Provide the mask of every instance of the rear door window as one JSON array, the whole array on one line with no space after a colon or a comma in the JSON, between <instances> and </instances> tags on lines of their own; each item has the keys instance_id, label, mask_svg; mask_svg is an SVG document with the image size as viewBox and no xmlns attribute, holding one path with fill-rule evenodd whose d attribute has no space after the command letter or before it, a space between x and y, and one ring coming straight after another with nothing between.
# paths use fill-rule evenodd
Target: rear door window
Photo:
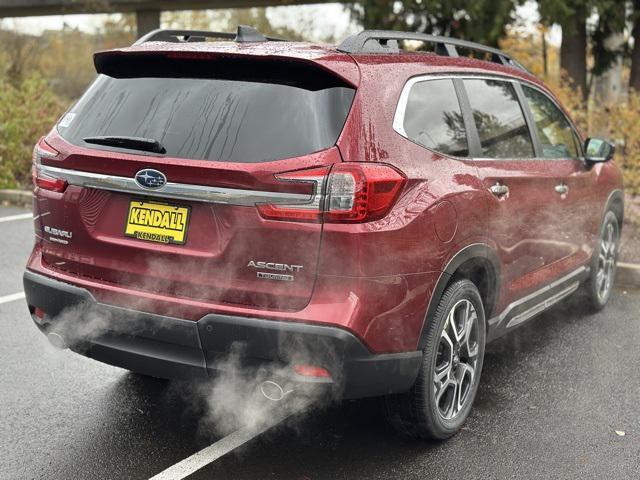
<instances>
[{"instance_id":1,"label":"rear door window","mask_svg":"<svg viewBox=\"0 0 640 480\"><path fill-rule=\"evenodd\" d=\"M191 159L233 162L261 162L299 156L326 149L334 145L342 129L355 93L355 89L334 83L305 85L294 78L275 81L261 81L260 75L245 80L218 78L177 78L154 76L119 78L101 75L57 127L61 136L74 145L113 149L85 143L84 138L95 136L131 136L157 140L166 150L167 156Z\"/></svg>"},{"instance_id":2,"label":"rear door window","mask_svg":"<svg viewBox=\"0 0 640 480\"><path fill-rule=\"evenodd\" d=\"M523 85L524 93L534 118L536 128L540 141L542 149L542 157L550 159L576 158L579 156L575 133L569 122L563 113L555 104L552 100L543 93L536 89Z\"/></svg>"},{"instance_id":3,"label":"rear door window","mask_svg":"<svg viewBox=\"0 0 640 480\"><path fill-rule=\"evenodd\" d=\"M483 79L464 79L464 83L481 144L481 157L503 159L532 158L534 154L533 142L513 84L507 81Z\"/></svg>"},{"instance_id":4,"label":"rear door window","mask_svg":"<svg viewBox=\"0 0 640 480\"><path fill-rule=\"evenodd\" d=\"M430 149L449 155L460 157L468 157L469 151L466 132L461 110L452 79L422 80L411 87L407 101L403 123L403 128L407 137L413 141Z\"/></svg>"}]
</instances>

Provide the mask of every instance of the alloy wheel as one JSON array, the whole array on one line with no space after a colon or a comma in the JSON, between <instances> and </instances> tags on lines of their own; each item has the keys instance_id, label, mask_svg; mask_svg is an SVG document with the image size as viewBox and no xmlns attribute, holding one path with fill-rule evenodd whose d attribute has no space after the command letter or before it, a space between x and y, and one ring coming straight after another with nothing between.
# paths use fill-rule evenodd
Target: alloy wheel
<instances>
[{"instance_id":1,"label":"alloy wheel","mask_svg":"<svg viewBox=\"0 0 640 480\"><path fill-rule=\"evenodd\" d=\"M434 378L434 401L440 415L447 420L453 419L463 409L470 397L470 393L476 380L476 371L478 364L479 345L478 340L478 316L474 306L469 300L464 299L457 302L451 309L448 314L441 333L437 351Z\"/></svg>"},{"instance_id":2,"label":"alloy wheel","mask_svg":"<svg viewBox=\"0 0 640 480\"><path fill-rule=\"evenodd\" d=\"M613 223L609 222L605 226L600 243L598 255L598 264L596 272L596 291L599 301L604 302L609 294L612 287L616 261L617 249L617 234L616 229Z\"/></svg>"}]
</instances>

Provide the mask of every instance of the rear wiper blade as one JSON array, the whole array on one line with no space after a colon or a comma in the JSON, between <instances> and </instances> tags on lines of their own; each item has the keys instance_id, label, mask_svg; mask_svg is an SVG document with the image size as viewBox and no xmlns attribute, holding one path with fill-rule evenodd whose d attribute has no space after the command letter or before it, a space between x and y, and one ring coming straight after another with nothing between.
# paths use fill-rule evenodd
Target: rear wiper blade
<instances>
[{"instance_id":1,"label":"rear wiper blade","mask_svg":"<svg viewBox=\"0 0 640 480\"><path fill-rule=\"evenodd\" d=\"M108 146L112 146L129 149L152 152L162 154L166 153L166 150L160 142L154 139L124 136L93 136L83 138L84 142Z\"/></svg>"}]
</instances>

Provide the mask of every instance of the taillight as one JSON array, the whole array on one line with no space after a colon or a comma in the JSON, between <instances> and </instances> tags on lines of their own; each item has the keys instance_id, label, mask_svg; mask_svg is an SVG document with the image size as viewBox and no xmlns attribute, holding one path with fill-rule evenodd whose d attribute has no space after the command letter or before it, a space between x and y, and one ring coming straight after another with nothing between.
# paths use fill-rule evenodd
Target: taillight
<instances>
[{"instance_id":1,"label":"taillight","mask_svg":"<svg viewBox=\"0 0 640 480\"><path fill-rule=\"evenodd\" d=\"M273 204L259 205L258 209L263 217L271 219L305 222L358 223L379 219L385 216L395 203L406 181L405 177L397 169L385 164L348 162L334 165L327 178L325 168L305 170L278 175L277 178L284 181L301 182L310 182L315 185L310 201L304 204Z\"/></svg>"},{"instance_id":2,"label":"taillight","mask_svg":"<svg viewBox=\"0 0 640 480\"><path fill-rule=\"evenodd\" d=\"M67 183L65 180L45 175L40 172L40 167L43 158L48 158L52 159L57 157L59 153L51 147L41 138L35 146L33 151L32 162L33 160L32 172L33 184L37 187L47 190L57 192L64 192L67 187Z\"/></svg>"},{"instance_id":3,"label":"taillight","mask_svg":"<svg viewBox=\"0 0 640 480\"><path fill-rule=\"evenodd\" d=\"M324 187L329 167L321 167L284 173L275 176L278 180L286 182L301 183L305 183L309 184L309 192L310 197L308 201L304 203L286 204L264 204L258 205L258 210L262 216L269 219L317 223L321 222L323 210Z\"/></svg>"},{"instance_id":4,"label":"taillight","mask_svg":"<svg viewBox=\"0 0 640 480\"><path fill-rule=\"evenodd\" d=\"M324 218L326 222L342 223L349 222L365 222L382 218L387 214L397 199L406 179L399 171L388 165L371 163L343 163L337 165L332 169L328 184Z\"/></svg>"}]
</instances>

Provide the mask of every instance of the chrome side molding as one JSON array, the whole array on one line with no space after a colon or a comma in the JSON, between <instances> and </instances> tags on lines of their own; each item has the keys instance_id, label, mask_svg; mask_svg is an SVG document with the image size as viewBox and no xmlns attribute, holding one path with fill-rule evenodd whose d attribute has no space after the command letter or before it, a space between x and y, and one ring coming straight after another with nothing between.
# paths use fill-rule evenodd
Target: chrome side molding
<instances>
[{"instance_id":1,"label":"chrome side molding","mask_svg":"<svg viewBox=\"0 0 640 480\"><path fill-rule=\"evenodd\" d=\"M154 197L219 204L246 206L254 206L261 203L284 204L307 204L315 200L319 189L316 181L314 191L312 195L216 187L202 185L168 182L163 186L154 190L145 189L138 185L134 178L109 175L66 169L39 164L35 166L40 175L63 179L70 185L89 188Z\"/></svg>"},{"instance_id":2,"label":"chrome side molding","mask_svg":"<svg viewBox=\"0 0 640 480\"><path fill-rule=\"evenodd\" d=\"M508 329L521 324L527 320L547 309L562 299L566 297L578 289L580 284L580 276L588 273L589 267L582 266L563 277L520 299L508 305L501 314L495 317L491 318L488 322L489 327L493 330L499 329L506 320L508 321L504 329ZM534 301L539 298L539 301L522 312L512 315L514 310L531 301ZM559 287L566 287L561 290L550 295L549 293Z\"/></svg>"},{"instance_id":3,"label":"chrome side molding","mask_svg":"<svg viewBox=\"0 0 640 480\"><path fill-rule=\"evenodd\" d=\"M574 282L568 287L553 295L528 309L526 311L515 316L507 323L506 328L508 329L517 326L536 315L544 311L552 306L575 291L579 288L580 282Z\"/></svg>"}]
</instances>

